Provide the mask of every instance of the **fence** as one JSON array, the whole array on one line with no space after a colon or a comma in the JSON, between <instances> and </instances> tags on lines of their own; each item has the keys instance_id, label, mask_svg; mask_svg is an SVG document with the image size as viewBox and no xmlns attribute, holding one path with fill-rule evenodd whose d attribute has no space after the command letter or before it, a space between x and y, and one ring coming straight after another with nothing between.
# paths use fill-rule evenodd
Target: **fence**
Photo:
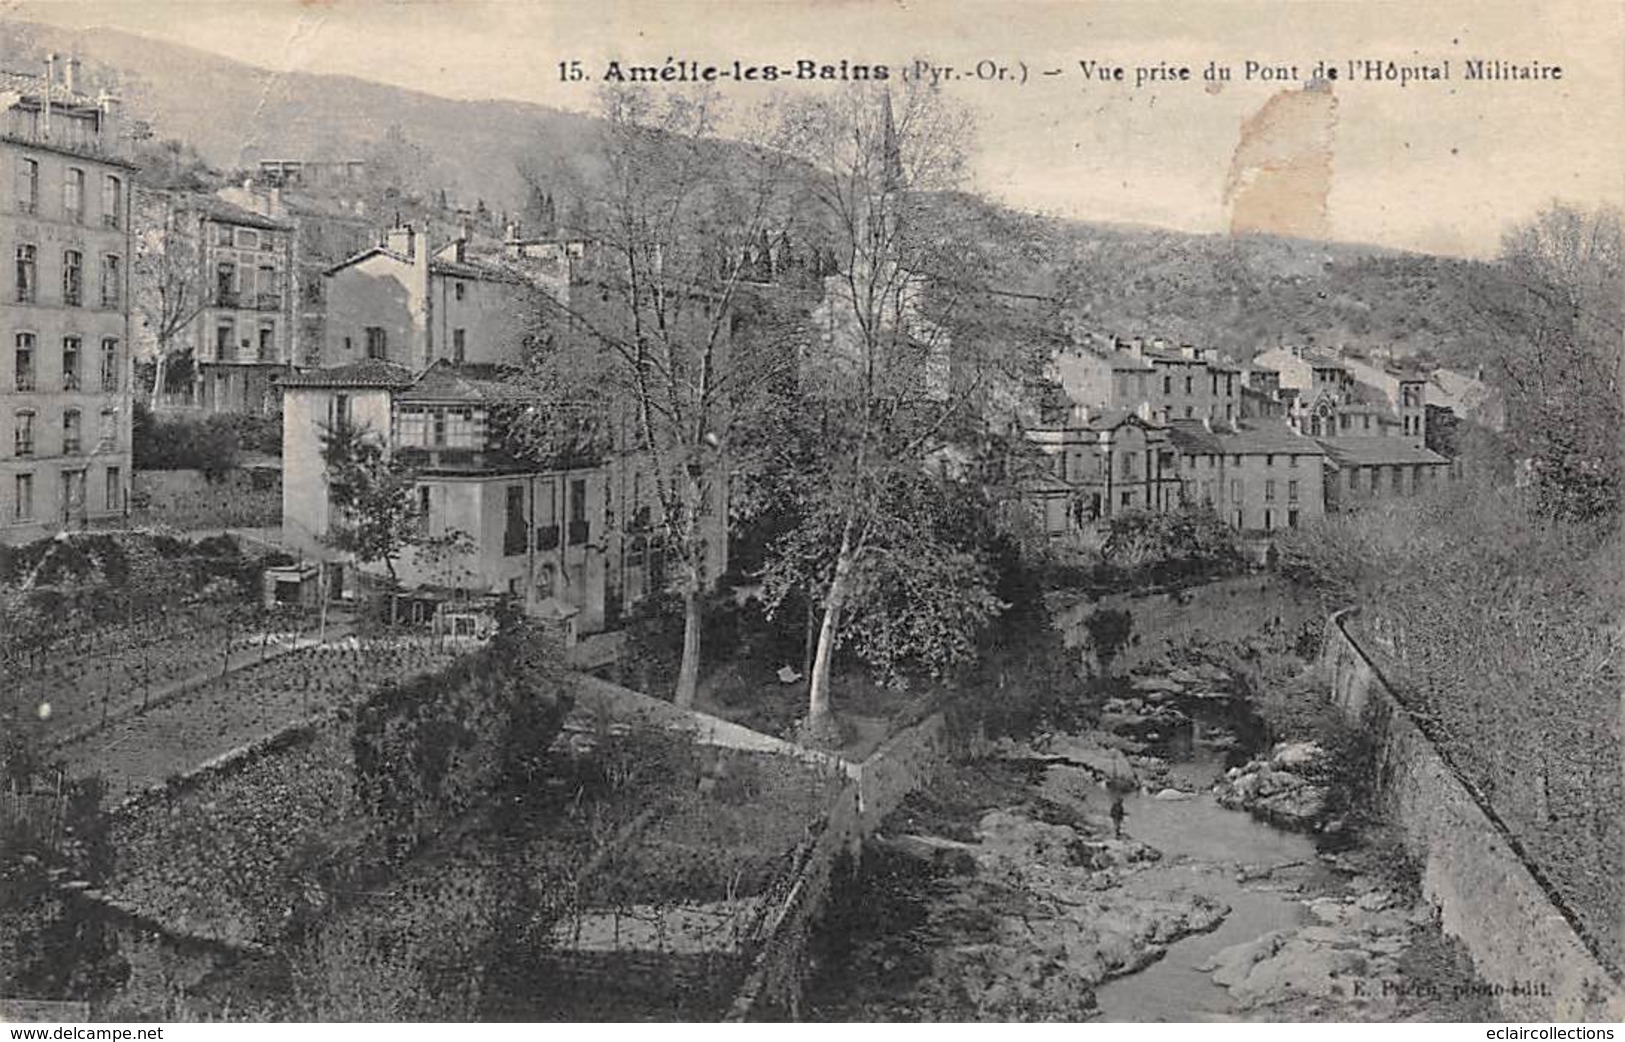
<instances>
[{"instance_id":1,"label":"fence","mask_svg":"<svg viewBox=\"0 0 1625 1042\"><path fill-rule=\"evenodd\" d=\"M1423 895L1438 908L1444 930L1462 941L1504 1015L1515 1020L1585 1021L1625 1019L1625 995L1616 974L1588 944L1574 915L1482 796L1464 783L1412 717L1392 684L1345 629L1346 610L1328 621L1322 659L1334 699L1344 712L1380 734L1377 795L1388 819L1400 829L1411 852L1421 866Z\"/></svg>"}]
</instances>

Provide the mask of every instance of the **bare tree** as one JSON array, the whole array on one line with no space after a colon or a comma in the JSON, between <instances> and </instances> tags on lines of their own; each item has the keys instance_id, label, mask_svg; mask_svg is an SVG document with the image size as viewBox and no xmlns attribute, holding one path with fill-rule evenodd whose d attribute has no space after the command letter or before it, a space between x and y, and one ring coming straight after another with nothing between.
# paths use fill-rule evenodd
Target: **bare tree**
<instances>
[{"instance_id":1,"label":"bare tree","mask_svg":"<svg viewBox=\"0 0 1625 1042\"><path fill-rule=\"evenodd\" d=\"M132 269L134 303L155 342L154 372L149 403L155 407L166 387L171 368L190 346L185 333L207 304L207 282L202 259L201 224L196 214L184 207L171 193L138 188L135 200L135 253Z\"/></svg>"},{"instance_id":2,"label":"bare tree","mask_svg":"<svg viewBox=\"0 0 1625 1042\"><path fill-rule=\"evenodd\" d=\"M740 305L758 270L756 247L782 222L781 188L792 159L784 149L723 147L714 138L721 113L714 95L606 89L601 95L602 136L579 170L552 175L570 188L573 202L562 222L562 234L588 244L570 276L542 306L528 380L575 403L593 403L617 431L618 448L644 478L652 507L648 521L677 572L674 584L683 604L683 647L674 693L677 704L692 705L699 679L703 596L716 577L721 540L727 539L723 507L730 442L759 400L759 390L786 366L768 338L738 333ZM553 435L544 409L532 433L543 442ZM638 524L638 503L627 520Z\"/></svg>"}]
</instances>

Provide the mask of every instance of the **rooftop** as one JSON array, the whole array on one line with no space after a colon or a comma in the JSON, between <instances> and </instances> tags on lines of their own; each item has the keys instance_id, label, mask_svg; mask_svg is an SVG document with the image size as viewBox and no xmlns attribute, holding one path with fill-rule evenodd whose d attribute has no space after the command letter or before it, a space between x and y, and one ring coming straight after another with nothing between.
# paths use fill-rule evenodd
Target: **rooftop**
<instances>
[{"instance_id":1,"label":"rooftop","mask_svg":"<svg viewBox=\"0 0 1625 1042\"><path fill-rule=\"evenodd\" d=\"M346 365L316 369L284 375L277 381L283 388L335 388L403 389L413 385L415 378L411 370L398 364L376 359L370 359Z\"/></svg>"},{"instance_id":2,"label":"rooftop","mask_svg":"<svg viewBox=\"0 0 1625 1042\"><path fill-rule=\"evenodd\" d=\"M511 370L499 366L478 364L457 365L441 358L420 374L412 385L397 396L400 401L471 401L490 402L513 401L539 397L513 380Z\"/></svg>"},{"instance_id":3,"label":"rooftop","mask_svg":"<svg viewBox=\"0 0 1625 1042\"><path fill-rule=\"evenodd\" d=\"M48 83L42 75L5 70L0 70L0 93L17 93L28 99L40 100ZM49 99L53 105L92 108L99 107L98 97L71 90L59 83L50 83L49 88Z\"/></svg>"},{"instance_id":4,"label":"rooftop","mask_svg":"<svg viewBox=\"0 0 1625 1042\"><path fill-rule=\"evenodd\" d=\"M1198 420L1175 420L1170 423L1171 435L1176 447L1182 452L1227 455L1283 454L1290 455L1323 455L1322 446L1312 439L1297 433L1284 423L1238 423L1234 430L1223 427L1208 428Z\"/></svg>"},{"instance_id":5,"label":"rooftop","mask_svg":"<svg viewBox=\"0 0 1625 1042\"><path fill-rule=\"evenodd\" d=\"M190 210L201 214L207 218L218 222L270 230L291 230L294 226L291 221L272 217L238 205L212 195L201 193L176 193L175 204L178 209Z\"/></svg>"},{"instance_id":6,"label":"rooftop","mask_svg":"<svg viewBox=\"0 0 1625 1042\"><path fill-rule=\"evenodd\" d=\"M1331 460L1340 466L1360 466L1406 464L1444 465L1450 463L1448 459L1437 453L1398 437L1375 436L1371 437L1343 437L1318 439Z\"/></svg>"}]
</instances>

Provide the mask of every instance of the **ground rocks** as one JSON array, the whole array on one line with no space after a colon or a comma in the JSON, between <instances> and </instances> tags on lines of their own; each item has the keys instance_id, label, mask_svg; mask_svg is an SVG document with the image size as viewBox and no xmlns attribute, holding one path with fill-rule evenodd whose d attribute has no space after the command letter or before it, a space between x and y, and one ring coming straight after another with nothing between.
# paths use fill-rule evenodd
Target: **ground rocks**
<instances>
[{"instance_id":1,"label":"ground rocks","mask_svg":"<svg viewBox=\"0 0 1625 1042\"><path fill-rule=\"evenodd\" d=\"M1301 831L1318 831L1325 823L1329 808L1329 789L1321 782L1325 761L1325 752L1312 742L1278 744L1269 758L1251 761L1243 767L1233 768L1215 790L1219 804L1234 809L1243 809L1279 828Z\"/></svg>"}]
</instances>

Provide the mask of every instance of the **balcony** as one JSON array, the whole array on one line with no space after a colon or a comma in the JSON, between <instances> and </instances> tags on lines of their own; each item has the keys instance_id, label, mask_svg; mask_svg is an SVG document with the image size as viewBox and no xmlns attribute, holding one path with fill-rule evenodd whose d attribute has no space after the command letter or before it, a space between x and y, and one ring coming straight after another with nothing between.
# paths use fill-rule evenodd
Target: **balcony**
<instances>
[{"instance_id":1,"label":"balcony","mask_svg":"<svg viewBox=\"0 0 1625 1042\"><path fill-rule=\"evenodd\" d=\"M559 525L548 525L546 526L538 526L535 531L535 547L537 551L550 551L559 548L561 531Z\"/></svg>"},{"instance_id":2,"label":"balcony","mask_svg":"<svg viewBox=\"0 0 1625 1042\"><path fill-rule=\"evenodd\" d=\"M281 311L283 306L282 294L274 293L259 293L255 299L256 309L262 311Z\"/></svg>"},{"instance_id":3,"label":"balcony","mask_svg":"<svg viewBox=\"0 0 1625 1042\"><path fill-rule=\"evenodd\" d=\"M222 308L239 308L241 304L241 296L236 290L218 289L214 297L214 306Z\"/></svg>"}]
</instances>

